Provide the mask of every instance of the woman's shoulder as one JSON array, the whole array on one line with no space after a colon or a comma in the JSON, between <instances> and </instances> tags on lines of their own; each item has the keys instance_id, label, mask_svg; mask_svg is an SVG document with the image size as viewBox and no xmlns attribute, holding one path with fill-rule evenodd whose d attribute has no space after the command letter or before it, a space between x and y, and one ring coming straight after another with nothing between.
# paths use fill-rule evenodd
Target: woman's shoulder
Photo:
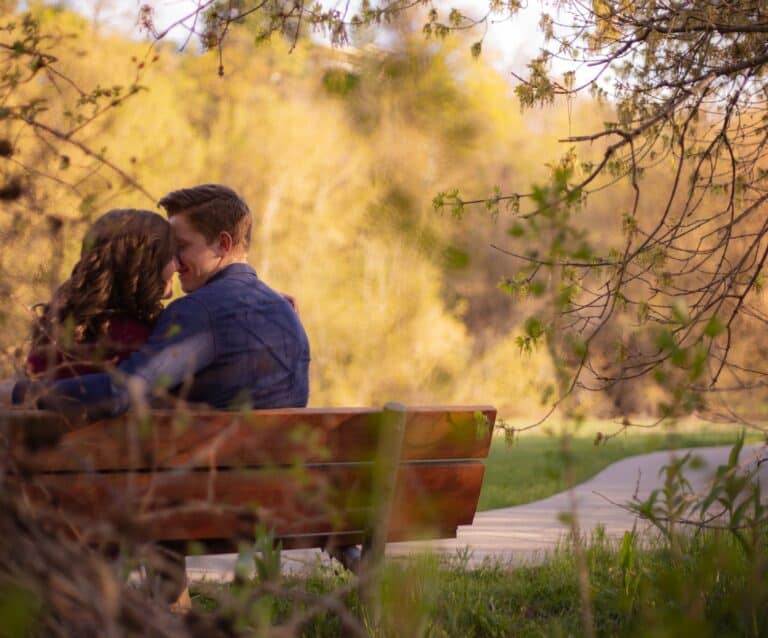
<instances>
[{"instance_id":1,"label":"woman's shoulder","mask_svg":"<svg viewBox=\"0 0 768 638\"><path fill-rule=\"evenodd\" d=\"M152 329L152 324L126 315L116 315L110 319L107 330L107 335L110 342L115 346L140 346L147 340Z\"/></svg>"},{"instance_id":2,"label":"woman's shoulder","mask_svg":"<svg viewBox=\"0 0 768 638\"><path fill-rule=\"evenodd\" d=\"M27 373L33 377L47 376L56 379L67 378L104 371L105 367L116 365L144 344L152 329L152 324L124 315L116 315L110 319L104 337L100 339L77 344L65 349L59 347L48 339L42 339L30 352L27 358Z\"/></svg>"}]
</instances>

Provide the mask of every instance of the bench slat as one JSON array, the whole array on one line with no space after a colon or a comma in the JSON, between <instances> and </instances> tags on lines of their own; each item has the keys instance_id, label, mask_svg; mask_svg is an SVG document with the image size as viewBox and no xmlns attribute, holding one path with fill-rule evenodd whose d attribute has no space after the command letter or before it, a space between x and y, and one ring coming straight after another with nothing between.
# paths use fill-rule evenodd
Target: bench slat
<instances>
[{"instance_id":1,"label":"bench slat","mask_svg":"<svg viewBox=\"0 0 768 638\"><path fill-rule=\"evenodd\" d=\"M361 542L370 509L371 464L309 466L300 472L287 469L225 470L214 473L200 472L44 474L37 477L38 489L26 488L33 499L49 499L79 518L78 528L88 530L89 524L107 519L133 529L139 539L169 541L225 541L252 538L257 521L264 522L286 546L324 546L334 534L348 542ZM405 464L399 468L387 541L455 536L456 526L472 523L485 467L480 461Z\"/></svg>"},{"instance_id":2,"label":"bench slat","mask_svg":"<svg viewBox=\"0 0 768 638\"><path fill-rule=\"evenodd\" d=\"M7 413L0 418L0 422L18 442L16 447L26 469L33 471L68 471L137 469L253 467L268 464L318 463L332 458L334 462L351 462L369 460L376 455L382 416L380 409L350 408L330 411L317 409L291 409L255 411L241 414L209 411L192 413L152 412L152 426L138 422L134 415L91 424L66 432L55 447L25 451L21 441L32 432L40 433L43 440L55 429L63 430L67 427L54 415L19 413L15 419ZM408 408L401 460L483 458L487 457L496 410L488 406Z\"/></svg>"}]
</instances>

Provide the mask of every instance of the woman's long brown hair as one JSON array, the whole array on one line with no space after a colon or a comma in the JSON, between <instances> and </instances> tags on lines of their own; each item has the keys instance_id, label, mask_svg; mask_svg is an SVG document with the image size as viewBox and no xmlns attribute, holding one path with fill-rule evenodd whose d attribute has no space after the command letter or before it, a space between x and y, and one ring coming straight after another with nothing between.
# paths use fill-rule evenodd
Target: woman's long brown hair
<instances>
[{"instance_id":1,"label":"woman's long brown hair","mask_svg":"<svg viewBox=\"0 0 768 638\"><path fill-rule=\"evenodd\" d=\"M97 341L107 334L110 319L116 316L125 316L147 323L153 323L162 310L161 300L166 286L162 271L175 255L170 225L161 215L150 211L134 209L115 209L104 214L95 221L83 241L80 260L74 266L70 278L57 289L50 303L39 306L39 316L33 325L33 348L53 342L63 349L75 344Z\"/></svg>"}]
</instances>

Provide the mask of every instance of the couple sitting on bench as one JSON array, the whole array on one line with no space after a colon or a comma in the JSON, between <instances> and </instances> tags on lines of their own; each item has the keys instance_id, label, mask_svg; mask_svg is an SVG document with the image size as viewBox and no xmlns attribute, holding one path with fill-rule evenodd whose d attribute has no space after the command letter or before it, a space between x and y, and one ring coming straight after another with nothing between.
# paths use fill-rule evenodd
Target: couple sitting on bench
<instances>
[{"instance_id":1,"label":"couple sitting on bench","mask_svg":"<svg viewBox=\"0 0 768 638\"><path fill-rule=\"evenodd\" d=\"M90 525L113 517L121 526L127 512L133 513L128 542L155 544L169 550L170 600L184 587L184 553L193 541L210 553L235 550L241 540L253 541L256 523L264 524L283 547L320 547L352 569L359 564L362 547L376 563L387 541L455 537L458 526L471 523L477 505L495 414L491 406L354 408L260 410L231 417L208 409L187 420L187 411L152 413L152 436L134 436L143 420L109 418L160 400L186 401L219 409L304 408L308 398L309 344L291 300L267 287L246 262L252 218L243 200L227 186L207 185L173 192L160 201L171 222L150 211L114 210L98 219L85 237L81 257L71 275L36 318L26 380L2 384L2 391L16 403L105 422L70 429L59 416L27 410L5 410L0 424L33 484L22 481L19 489L65 514L93 545L122 541L110 526ZM185 296L162 308L161 300L170 294L170 279L177 270ZM30 444L29 434L41 430L44 444ZM50 447L49 425L59 444Z\"/></svg>"},{"instance_id":2,"label":"couple sitting on bench","mask_svg":"<svg viewBox=\"0 0 768 638\"><path fill-rule=\"evenodd\" d=\"M308 399L309 342L290 298L269 289L247 262L252 223L251 213L243 200L227 186L210 184L171 192L158 203L167 211L168 219L147 210L115 209L98 218L85 237L80 258L68 279L57 291L49 304L42 306L33 326L33 345L27 360L27 379L2 383L1 402L84 415L91 421L121 415L134 405L171 397L220 409L304 407ZM185 295L163 308L160 301L171 296L171 279L177 271Z\"/></svg>"}]
</instances>

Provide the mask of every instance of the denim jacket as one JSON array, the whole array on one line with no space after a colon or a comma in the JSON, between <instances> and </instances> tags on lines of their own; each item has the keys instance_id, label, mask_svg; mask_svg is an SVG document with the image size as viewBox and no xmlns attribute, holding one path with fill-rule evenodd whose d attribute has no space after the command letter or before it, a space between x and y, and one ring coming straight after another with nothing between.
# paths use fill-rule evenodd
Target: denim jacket
<instances>
[{"instance_id":1,"label":"denim jacket","mask_svg":"<svg viewBox=\"0 0 768 638\"><path fill-rule=\"evenodd\" d=\"M204 403L219 409L302 407L308 402L309 386L308 374L310 357L308 338L296 313L287 301L261 281L251 266L238 262L219 271L205 285L170 304L161 314L145 345L120 364L115 375L94 374L56 382L46 387L37 403L40 408L64 409L81 406L91 420L120 415L130 408L129 388L138 388L146 397L161 386L189 402ZM32 389L28 385L14 390L14 401L19 400Z\"/></svg>"}]
</instances>

